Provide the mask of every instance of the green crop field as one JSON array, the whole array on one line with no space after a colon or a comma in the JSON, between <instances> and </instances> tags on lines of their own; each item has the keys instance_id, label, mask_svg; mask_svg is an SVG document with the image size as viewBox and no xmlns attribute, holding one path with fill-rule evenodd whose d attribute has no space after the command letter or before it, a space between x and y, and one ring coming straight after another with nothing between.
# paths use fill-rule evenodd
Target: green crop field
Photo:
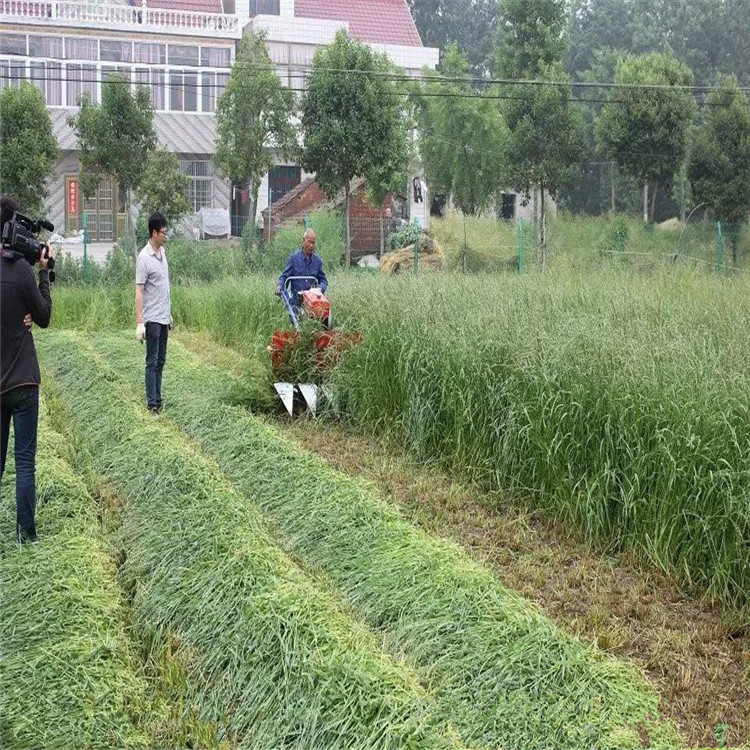
<instances>
[{"instance_id":1,"label":"green crop field","mask_svg":"<svg viewBox=\"0 0 750 750\"><path fill-rule=\"evenodd\" d=\"M684 748L676 725L664 715L658 690L632 664L612 658L568 635L456 545L416 529L372 484L340 473L286 435L273 410L267 346L272 330L286 325L271 277L245 275L211 283L176 283L172 293L176 327L165 371L165 412L155 419L143 405L143 350L132 337L132 289L100 286L55 288L53 327L34 334L44 371L44 409L39 466L39 545L18 550L11 544L12 508L4 502L0 566L2 589L0 678L14 689L1 695L0 745L24 749L35 735L45 747L368 748ZM363 339L327 377L333 398L318 427L336 418L488 490L497 490L564 523L600 548L628 550L646 566L656 566L697 596L714 597L741 622L747 620L750 585L750 381L750 310L745 279L678 270L658 274L602 269L583 274L573 270L542 276L444 274L400 277L341 272L333 277L330 292L339 326L362 332ZM228 347L224 359L182 344L179 331L197 331ZM45 622L17 643L19 624Z\"/></svg>"}]
</instances>

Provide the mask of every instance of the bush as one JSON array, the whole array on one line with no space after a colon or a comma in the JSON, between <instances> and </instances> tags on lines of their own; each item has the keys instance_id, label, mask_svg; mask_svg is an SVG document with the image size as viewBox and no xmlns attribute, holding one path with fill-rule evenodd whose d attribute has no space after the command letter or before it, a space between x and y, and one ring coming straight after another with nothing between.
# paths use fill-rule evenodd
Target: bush
<instances>
[{"instance_id":1,"label":"bush","mask_svg":"<svg viewBox=\"0 0 750 750\"><path fill-rule=\"evenodd\" d=\"M387 245L389 250L397 250L412 245L416 241L420 234L421 230L420 226L416 220L404 226L398 231L388 236Z\"/></svg>"}]
</instances>

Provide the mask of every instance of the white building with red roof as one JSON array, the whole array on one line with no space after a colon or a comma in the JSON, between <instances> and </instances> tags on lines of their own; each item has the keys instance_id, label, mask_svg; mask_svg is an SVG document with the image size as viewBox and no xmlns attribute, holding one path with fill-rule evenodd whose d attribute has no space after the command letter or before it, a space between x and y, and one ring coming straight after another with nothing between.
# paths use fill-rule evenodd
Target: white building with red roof
<instances>
[{"instance_id":1,"label":"white building with red roof","mask_svg":"<svg viewBox=\"0 0 750 750\"><path fill-rule=\"evenodd\" d=\"M114 240L124 231L124 198L112 180L103 181L96 195L85 202L79 193L76 139L67 122L84 90L98 102L102 83L112 71L127 75L133 83L150 87L155 109L155 127L160 143L179 156L182 170L191 177L189 199L196 214L203 208L220 208L241 215L243 211L244 186L233 186L216 176L211 158L214 151L216 101L226 83L237 45L246 29L266 31L269 53L284 84L302 89L316 49L330 43L339 28L383 53L410 75L418 76L423 66L436 67L439 50L423 46L405 0L131 0L127 3L102 0L0 0L0 87L18 86L26 79L43 91L63 157L50 189L50 218L63 234L77 234L86 211L91 240ZM259 211L300 182L302 175L298 165L280 163L267 177L261 189Z\"/></svg>"}]
</instances>

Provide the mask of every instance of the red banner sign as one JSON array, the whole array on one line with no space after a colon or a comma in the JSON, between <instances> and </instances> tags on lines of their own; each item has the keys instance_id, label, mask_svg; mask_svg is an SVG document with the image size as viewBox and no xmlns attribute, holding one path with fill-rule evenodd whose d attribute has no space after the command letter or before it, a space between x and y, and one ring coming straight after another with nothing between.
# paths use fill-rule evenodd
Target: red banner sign
<instances>
[{"instance_id":1,"label":"red banner sign","mask_svg":"<svg viewBox=\"0 0 750 750\"><path fill-rule=\"evenodd\" d=\"M78 214L78 180L69 180L68 185L68 213L70 216L74 216Z\"/></svg>"}]
</instances>

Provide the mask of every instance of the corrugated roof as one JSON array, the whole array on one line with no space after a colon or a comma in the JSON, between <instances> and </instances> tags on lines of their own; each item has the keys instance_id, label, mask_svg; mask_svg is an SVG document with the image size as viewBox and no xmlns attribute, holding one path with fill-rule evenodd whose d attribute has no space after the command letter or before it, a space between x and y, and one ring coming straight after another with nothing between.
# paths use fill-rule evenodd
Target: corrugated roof
<instances>
[{"instance_id":1,"label":"corrugated roof","mask_svg":"<svg viewBox=\"0 0 750 750\"><path fill-rule=\"evenodd\" d=\"M422 47L422 42L405 0L295 0L295 16L300 17L347 21L349 25L349 34L363 42Z\"/></svg>"},{"instance_id":2,"label":"corrugated roof","mask_svg":"<svg viewBox=\"0 0 750 750\"><path fill-rule=\"evenodd\" d=\"M216 131L215 117L209 114L165 112L155 112L154 117L154 126L159 143L170 151L180 154L212 154L214 150ZM77 144L75 135L68 124L68 119L78 111L72 108L50 108L53 130L62 151L77 151Z\"/></svg>"}]
</instances>

